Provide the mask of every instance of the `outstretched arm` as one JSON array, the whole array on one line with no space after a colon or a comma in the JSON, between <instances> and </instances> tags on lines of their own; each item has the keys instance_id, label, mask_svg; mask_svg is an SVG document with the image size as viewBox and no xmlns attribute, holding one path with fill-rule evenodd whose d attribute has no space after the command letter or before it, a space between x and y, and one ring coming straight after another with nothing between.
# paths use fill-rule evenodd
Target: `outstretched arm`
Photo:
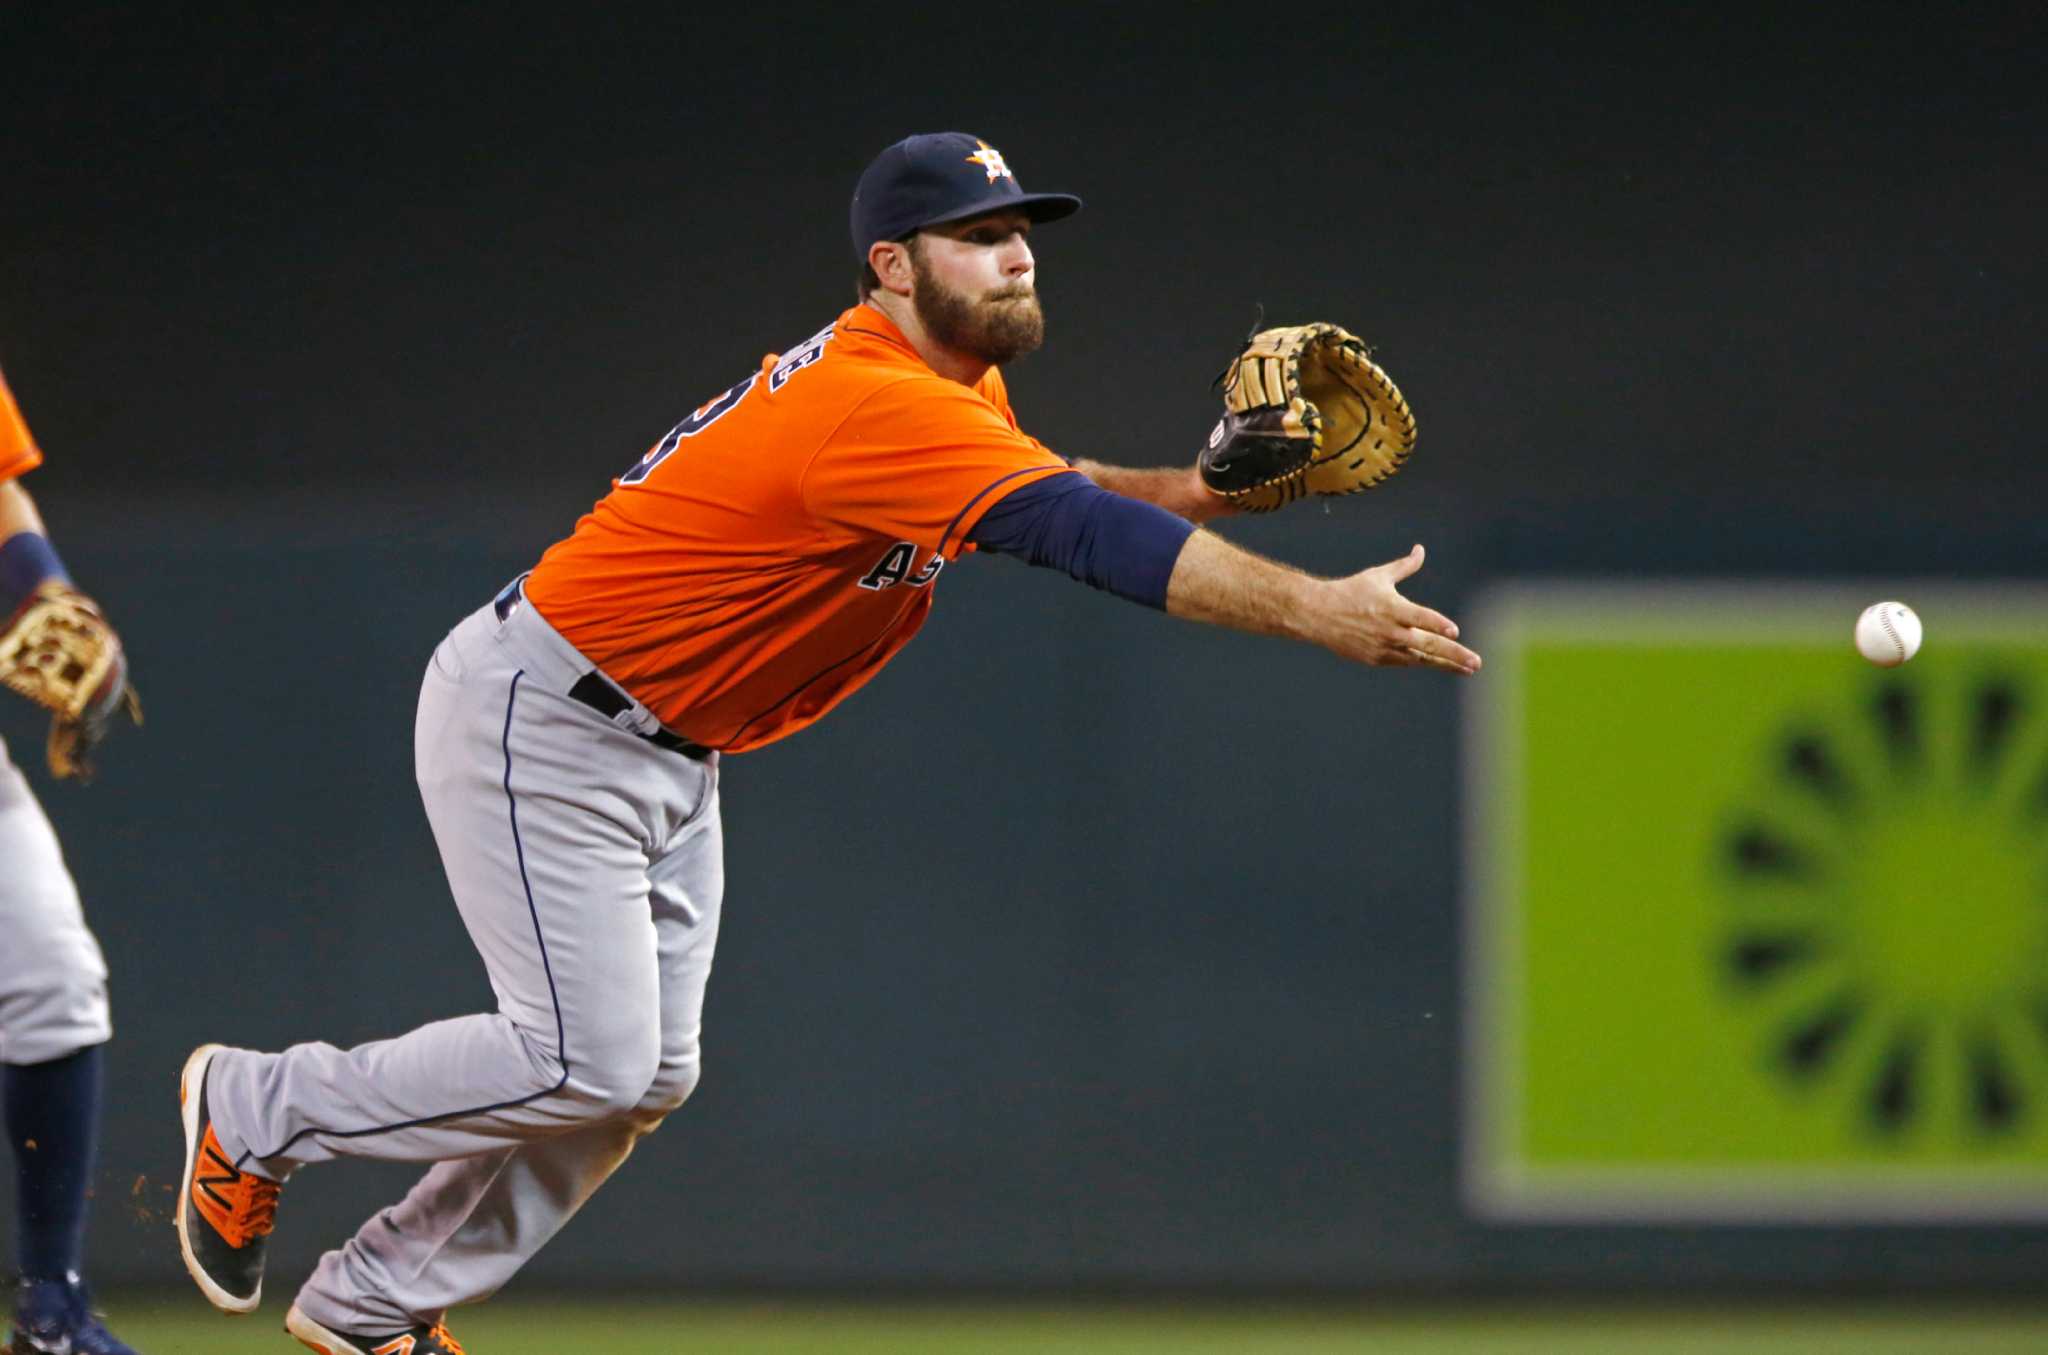
<instances>
[{"instance_id":1,"label":"outstretched arm","mask_svg":"<svg viewBox=\"0 0 2048 1355\"><path fill-rule=\"evenodd\" d=\"M1183 546L1168 582L1166 610L1174 615L1255 633L1286 636L1318 645L1344 658L1377 666L1436 666L1468 675L1480 669L1481 656L1457 642L1458 628L1448 617L1404 598L1395 586L1421 569L1425 550L1418 544L1406 556L1347 577L1323 579L1262 558L1199 530Z\"/></svg>"},{"instance_id":2,"label":"outstretched arm","mask_svg":"<svg viewBox=\"0 0 2048 1355\"><path fill-rule=\"evenodd\" d=\"M1102 590L1185 618L1256 633L1288 636L1320 645L1347 659L1377 665L1432 665L1467 674L1478 669L1480 656L1456 642L1457 628L1446 616L1402 598L1395 586L1421 568L1424 553L1419 545L1403 558L1341 579L1319 578L1240 549L1157 506L1107 491L1086 476L1068 473L1036 480L996 501L968 533L978 548L1061 571Z\"/></svg>"},{"instance_id":3,"label":"outstretched arm","mask_svg":"<svg viewBox=\"0 0 2048 1355\"><path fill-rule=\"evenodd\" d=\"M1072 461L1073 468L1104 489L1160 507L1197 524L1239 511L1230 501L1210 490L1203 484L1195 466L1141 469L1114 466L1086 459Z\"/></svg>"}]
</instances>

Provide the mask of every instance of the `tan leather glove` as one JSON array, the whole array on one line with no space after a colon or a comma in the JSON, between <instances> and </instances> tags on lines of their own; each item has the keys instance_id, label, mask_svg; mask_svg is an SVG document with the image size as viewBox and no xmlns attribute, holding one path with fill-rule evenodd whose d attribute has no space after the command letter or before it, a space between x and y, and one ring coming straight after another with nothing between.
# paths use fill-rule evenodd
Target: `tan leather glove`
<instances>
[{"instance_id":1,"label":"tan leather glove","mask_svg":"<svg viewBox=\"0 0 2048 1355\"><path fill-rule=\"evenodd\" d=\"M1220 377L1225 410L1197 461L1204 484L1245 512L1268 512L1309 494L1342 495L1370 488L1400 468L1416 444L1416 421L1404 397L1387 373L1371 361L1363 341L1335 324L1316 323L1267 329L1252 336Z\"/></svg>"},{"instance_id":2,"label":"tan leather glove","mask_svg":"<svg viewBox=\"0 0 2048 1355\"><path fill-rule=\"evenodd\" d=\"M92 774L91 753L124 712L138 725L143 721L140 702L128 681L126 659L119 639L93 600L62 582L45 581L17 610L0 635L0 683L53 713L46 755L54 776L88 781Z\"/></svg>"}]
</instances>

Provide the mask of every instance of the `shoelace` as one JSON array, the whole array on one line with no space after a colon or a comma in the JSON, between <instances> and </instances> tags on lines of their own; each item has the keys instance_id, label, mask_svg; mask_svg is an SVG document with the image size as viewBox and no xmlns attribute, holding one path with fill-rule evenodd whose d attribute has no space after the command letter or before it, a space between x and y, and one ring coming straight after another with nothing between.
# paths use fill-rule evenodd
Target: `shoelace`
<instances>
[{"instance_id":1,"label":"shoelace","mask_svg":"<svg viewBox=\"0 0 2048 1355\"><path fill-rule=\"evenodd\" d=\"M248 1237L266 1236L272 1232L281 1188L277 1183L258 1180L252 1177L247 1180L248 1188L236 1212L235 1221Z\"/></svg>"},{"instance_id":2,"label":"shoelace","mask_svg":"<svg viewBox=\"0 0 2048 1355\"><path fill-rule=\"evenodd\" d=\"M467 1355L462 1346L449 1331L444 1322L433 1326L429 1333L430 1339L437 1341L451 1355Z\"/></svg>"}]
</instances>

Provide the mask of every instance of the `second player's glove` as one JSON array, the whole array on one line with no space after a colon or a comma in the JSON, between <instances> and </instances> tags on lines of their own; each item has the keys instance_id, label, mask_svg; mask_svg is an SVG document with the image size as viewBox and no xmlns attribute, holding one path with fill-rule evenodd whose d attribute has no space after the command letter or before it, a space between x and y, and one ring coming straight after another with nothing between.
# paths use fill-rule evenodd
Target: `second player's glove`
<instances>
[{"instance_id":1,"label":"second player's glove","mask_svg":"<svg viewBox=\"0 0 2048 1355\"><path fill-rule=\"evenodd\" d=\"M1251 337L1219 378L1225 408L1197 462L1204 484L1245 512L1271 511L1308 494L1341 495L1369 488L1401 468L1416 442L1416 424L1405 398L1385 371L1371 361L1363 341L1335 324L1318 323L1262 330Z\"/></svg>"},{"instance_id":2,"label":"second player's glove","mask_svg":"<svg viewBox=\"0 0 2048 1355\"><path fill-rule=\"evenodd\" d=\"M21 606L0 633L0 682L53 714L47 749L49 766L56 777L89 780L92 774L91 753L123 713L140 725L142 707L127 679L127 663L119 639L91 599L62 583L46 580Z\"/></svg>"}]
</instances>

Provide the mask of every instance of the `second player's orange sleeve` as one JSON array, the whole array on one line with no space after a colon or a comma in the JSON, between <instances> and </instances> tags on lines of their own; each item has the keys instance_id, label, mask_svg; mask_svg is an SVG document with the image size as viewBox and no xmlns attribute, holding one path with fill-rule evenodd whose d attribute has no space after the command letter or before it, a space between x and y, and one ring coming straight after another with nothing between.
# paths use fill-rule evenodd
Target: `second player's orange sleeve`
<instances>
[{"instance_id":1,"label":"second player's orange sleeve","mask_svg":"<svg viewBox=\"0 0 2048 1355\"><path fill-rule=\"evenodd\" d=\"M868 397L815 456L800 482L804 506L816 517L845 528L917 544L952 558L983 512L1005 494L1029 482L1070 469L1064 459L1019 431L1003 411L975 390L934 375L892 382Z\"/></svg>"},{"instance_id":2,"label":"second player's orange sleeve","mask_svg":"<svg viewBox=\"0 0 2048 1355\"><path fill-rule=\"evenodd\" d=\"M8 480L39 465L42 458L4 380L0 375L0 481Z\"/></svg>"}]
</instances>

